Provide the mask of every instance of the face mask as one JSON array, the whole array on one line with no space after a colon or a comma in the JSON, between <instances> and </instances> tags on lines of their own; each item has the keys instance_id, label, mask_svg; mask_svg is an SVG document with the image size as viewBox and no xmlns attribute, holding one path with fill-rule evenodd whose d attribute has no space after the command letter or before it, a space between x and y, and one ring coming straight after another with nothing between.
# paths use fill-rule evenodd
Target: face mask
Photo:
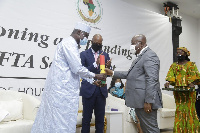
<instances>
[{"instance_id":1,"label":"face mask","mask_svg":"<svg viewBox=\"0 0 200 133\"><path fill-rule=\"evenodd\" d=\"M184 61L186 56L184 55L179 55L177 56L178 60L179 61Z\"/></svg>"},{"instance_id":2,"label":"face mask","mask_svg":"<svg viewBox=\"0 0 200 133\"><path fill-rule=\"evenodd\" d=\"M80 38L80 43L78 44L82 45L86 45L88 41L88 40L85 36L82 41Z\"/></svg>"},{"instance_id":3,"label":"face mask","mask_svg":"<svg viewBox=\"0 0 200 133\"><path fill-rule=\"evenodd\" d=\"M120 88L121 87L121 83L120 82L116 82L115 85L116 88Z\"/></svg>"},{"instance_id":4,"label":"face mask","mask_svg":"<svg viewBox=\"0 0 200 133\"><path fill-rule=\"evenodd\" d=\"M102 45L96 44L97 43L92 43L92 49L96 52L102 49Z\"/></svg>"},{"instance_id":5,"label":"face mask","mask_svg":"<svg viewBox=\"0 0 200 133\"><path fill-rule=\"evenodd\" d=\"M131 45L130 48L130 54L131 52L134 56L136 54L136 50L135 49L136 45Z\"/></svg>"}]
</instances>

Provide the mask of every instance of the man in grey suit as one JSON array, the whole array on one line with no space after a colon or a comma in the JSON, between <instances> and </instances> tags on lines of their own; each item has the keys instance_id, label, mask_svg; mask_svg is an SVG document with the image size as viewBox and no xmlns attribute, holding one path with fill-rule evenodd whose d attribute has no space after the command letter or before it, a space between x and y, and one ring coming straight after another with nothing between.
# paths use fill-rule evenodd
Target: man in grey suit
<instances>
[{"instance_id":1,"label":"man in grey suit","mask_svg":"<svg viewBox=\"0 0 200 133\"><path fill-rule=\"evenodd\" d=\"M160 62L158 57L155 52L154 52L147 46L146 42L146 38L144 35L140 34L135 36L134 36L131 41L130 51L138 57L133 61L133 62L129 70L127 71L114 71L107 69L105 69L107 75L110 75L114 77L114 78L127 79L127 83L125 93L125 100L126 106L133 108L135 108L136 115L137 115L140 121L141 127L144 133L159 133L160 131L158 127L157 120L157 110L158 108L162 108L162 96L160 88L159 77L159 72Z\"/></svg>"}]
</instances>

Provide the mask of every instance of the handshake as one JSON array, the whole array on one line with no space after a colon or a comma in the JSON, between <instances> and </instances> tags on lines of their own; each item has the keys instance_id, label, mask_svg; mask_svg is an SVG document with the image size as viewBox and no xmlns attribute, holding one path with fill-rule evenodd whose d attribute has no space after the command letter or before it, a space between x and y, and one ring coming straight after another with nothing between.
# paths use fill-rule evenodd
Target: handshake
<instances>
[{"instance_id":1,"label":"handshake","mask_svg":"<svg viewBox=\"0 0 200 133\"><path fill-rule=\"evenodd\" d=\"M106 81L107 75L112 76L113 75L113 71L107 68L103 69L105 70L105 73L97 74L96 73L94 78L97 79L99 80L97 80L92 84L99 86L99 87L103 87L107 85L105 84L103 84L102 81Z\"/></svg>"}]
</instances>

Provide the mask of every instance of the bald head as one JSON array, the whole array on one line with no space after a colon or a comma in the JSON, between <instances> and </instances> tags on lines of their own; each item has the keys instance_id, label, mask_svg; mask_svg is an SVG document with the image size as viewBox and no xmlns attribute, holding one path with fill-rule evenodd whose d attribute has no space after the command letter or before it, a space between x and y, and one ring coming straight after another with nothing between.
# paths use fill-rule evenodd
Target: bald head
<instances>
[{"instance_id":1,"label":"bald head","mask_svg":"<svg viewBox=\"0 0 200 133\"><path fill-rule=\"evenodd\" d=\"M102 43L103 39L101 35L99 34L95 34L92 39L92 42L99 43L103 44Z\"/></svg>"},{"instance_id":2,"label":"bald head","mask_svg":"<svg viewBox=\"0 0 200 133\"><path fill-rule=\"evenodd\" d=\"M102 49L102 43L103 39L101 35L99 34L95 34L92 39L92 49L96 52Z\"/></svg>"},{"instance_id":3,"label":"bald head","mask_svg":"<svg viewBox=\"0 0 200 133\"><path fill-rule=\"evenodd\" d=\"M144 44L146 44L146 37L142 34L137 34L139 35L136 35L131 39L135 41L142 42Z\"/></svg>"},{"instance_id":4,"label":"bald head","mask_svg":"<svg viewBox=\"0 0 200 133\"><path fill-rule=\"evenodd\" d=\"M135 46L136 54L135 52L136 55L140 53L141 50L147 46L146 42L146 38L143 34L140 34L136 35L132 38L131 43L131 45L135 45Z\"/></svg>"}]
</instances>

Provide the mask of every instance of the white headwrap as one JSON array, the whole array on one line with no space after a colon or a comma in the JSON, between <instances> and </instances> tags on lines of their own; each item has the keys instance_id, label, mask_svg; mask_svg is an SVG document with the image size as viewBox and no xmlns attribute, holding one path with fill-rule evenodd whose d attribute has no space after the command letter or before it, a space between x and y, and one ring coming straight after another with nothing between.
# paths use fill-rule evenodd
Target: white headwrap
<instances>
[{"instance_id":1,"label":"white headwrap","mask_svg":"<svg viewBox=\"0 0 200 133\"><path fill-rule=\"evenodd\" d=\"M78 29L85 32L90 33L91 29L91 27L83 23L79 22L78 21L75 27L75 29Z\"/></svg>"}]
</instances>

